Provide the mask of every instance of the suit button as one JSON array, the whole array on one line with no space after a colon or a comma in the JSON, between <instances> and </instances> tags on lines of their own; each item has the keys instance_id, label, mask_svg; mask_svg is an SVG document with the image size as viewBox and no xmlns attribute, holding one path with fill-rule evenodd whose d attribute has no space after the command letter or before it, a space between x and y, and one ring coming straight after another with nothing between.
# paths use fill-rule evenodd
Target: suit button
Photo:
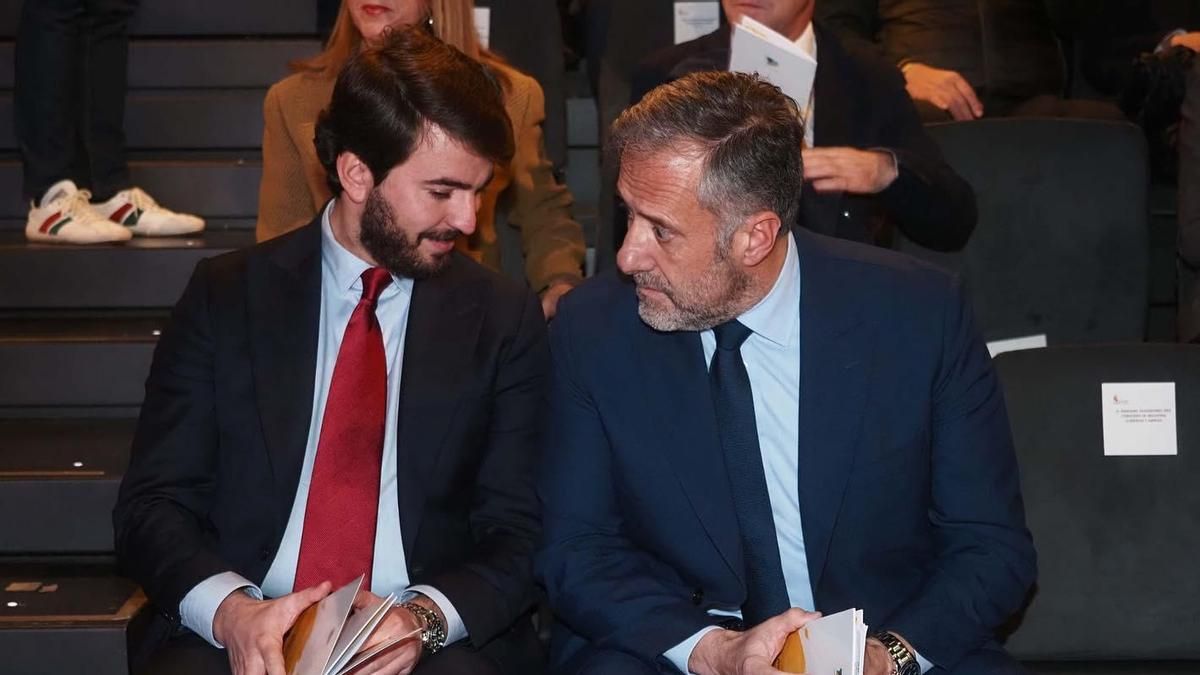
<instances>
[{"instance_id":1,"label":"suit button","mask_svg":"<svg viewBox=\"0 0 1200 675\"><path fill-rule=\"evenodd\" d=\"M419 565L413 565L411 568L411 572L414 577L419 576L423 574L425 570L423 566Z\"/></svg>"},{"instance_id":2,"label":"suit button","mask_svg":"<svg viewBox=\"0 0 1200 675\"><path fill-rule=\"evenodd\" d=\"M273 553L271 549L267 547L265 547L260 550L260 559L265 561L271 558Z\"/></svg>"},{"instance_id":3,"label":"suit button","mask_svg":"<svg viewBox=\"0 0 1200 675\"><path fill-rule=\"evenodd\" d=\"M702 589L698 588L693 591L691 599L694 605L699 606L703 603L704 599L704 594Z\"/></svg>"}]
</instances>

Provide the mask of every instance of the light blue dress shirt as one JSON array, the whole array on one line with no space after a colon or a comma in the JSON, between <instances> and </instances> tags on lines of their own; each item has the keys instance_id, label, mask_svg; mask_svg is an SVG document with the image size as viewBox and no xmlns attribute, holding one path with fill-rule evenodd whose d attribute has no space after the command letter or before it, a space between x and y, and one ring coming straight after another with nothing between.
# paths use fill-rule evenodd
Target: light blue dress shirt
<instances>
[{"instance_id":1,"label":"light blue dress shirt","mask_svg":"<svg viewBox=\"0 0 1200 675\"><path fill-rule=\"evenodd\" d=\"M758 303L737 318L753 332L742 345L741 353L751 385L754 411L763 465L790 606L812 611L815 606L807 562L799 500L799 415L801 356L800 349L800 313L801 284L800 265L794 239L789 233L787 254L781 271L769 293ZM663 654L680 672L688 673L687 664L696 645L703 636L718 627L712 626L701 630ZM717 346L713 330L705 330L700 335L706 362L710 364ZM713 610L714 615L740 616L740 612L722 612ZM924 672L932 666L917 655Z\"/></svg>"},{"instance_id":2,"label":"light blue dress shirt","mask_svg":"<svg viewBox=\"0 0 1200 675\"><path fill-rule=\"evenodd\" d=\"M221 647L213 636L213 620L220 603L232 592L241 589L256 597L280 597L293 591L312 473L328 391L345 328L362 295L361 274L371 266L340 245L333 235L329 218L333 202L328 204L322 214L322 273L320 319L314 388L313 412L296 496L280 547L260 588L234 572L220 573L198 584L183 599L180 606L181 623L215 646ZM393 282L381 293L375 313L381 327L387 365L387 402L378 513L370 591L382 597L395 593L403 597L419 592L434 601L446 617L448 645L468 635L459 614L444 594L426 585L410 586L402 540L398 501L397 456L398 403L400 392L404 342L414 280L393 276Z\"/></svg>"}]
</instances>

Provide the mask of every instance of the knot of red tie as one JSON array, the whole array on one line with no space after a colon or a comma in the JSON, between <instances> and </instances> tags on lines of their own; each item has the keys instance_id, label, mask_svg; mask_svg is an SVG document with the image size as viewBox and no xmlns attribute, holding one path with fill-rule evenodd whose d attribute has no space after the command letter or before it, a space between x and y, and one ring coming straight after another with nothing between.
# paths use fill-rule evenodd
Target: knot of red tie
<instances>
[{"instance_id":1,"label":"knot of red tie","mask_svg":"<svg viewBox=\"0 0 1200 675\"><path fill-rule=\"evenodd\" d=\"M366 301L373 305L376 304L383 291L391 284L392 280L391 274L387 270L377 267L373 267L365 270L361 276L363 287L362 300Z\"/></svg>"}]
</instances>

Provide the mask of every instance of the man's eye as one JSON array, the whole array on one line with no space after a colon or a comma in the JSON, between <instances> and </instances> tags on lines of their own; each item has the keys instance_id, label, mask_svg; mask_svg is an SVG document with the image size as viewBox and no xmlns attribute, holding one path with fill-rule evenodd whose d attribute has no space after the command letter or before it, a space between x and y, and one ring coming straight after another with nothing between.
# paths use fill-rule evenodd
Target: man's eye
<instances>
[{"instance_id":1,"label":"man's eye","mask_svg":"<svg viewBox=\"0 0 1200 675\"><path fill-rule=\"evenodd\" d=\"M663 241L669 240L671 236L671 232L667 229L661 226L653 226L653 231L654 235L658 240Z\"/></svg>"},{"instance_id":2,"label":"man's eye","mask_svg":"<svg viewBox=\"0 0 1200 675\"><path fill-rule=\"evenodd\" d=\"M450 192L440 191L430 191L430 193L435 199L440 200L448 200L451 196Z\"/></svg>"}]
</instances>

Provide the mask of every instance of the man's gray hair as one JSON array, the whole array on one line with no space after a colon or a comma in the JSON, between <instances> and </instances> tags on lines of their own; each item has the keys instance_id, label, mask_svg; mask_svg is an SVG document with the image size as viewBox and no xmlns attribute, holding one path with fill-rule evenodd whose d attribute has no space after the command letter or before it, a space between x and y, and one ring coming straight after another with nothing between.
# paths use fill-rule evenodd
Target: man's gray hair
<instances>
[{"instance_id":1,"label":"man's gray hair","mask_svg":"<svg viewBox=\"0 0 1200 675\"><path fill-rule=\"evenodd\" d=\"M639 103L624 111L614 123L609 148L618 163L628 155L643 156L667 150L682 154L692 150L701 154L704 162L698 192L699 204L716 215L720 223L719 239L724 247L744 217L766 209L778 215L785 229L797 221L803 177L801 154L803 127L796 103L777 87L756 76L730 72L711 71L694 73L650 91Z\"/></svg>"}]
</instances>

